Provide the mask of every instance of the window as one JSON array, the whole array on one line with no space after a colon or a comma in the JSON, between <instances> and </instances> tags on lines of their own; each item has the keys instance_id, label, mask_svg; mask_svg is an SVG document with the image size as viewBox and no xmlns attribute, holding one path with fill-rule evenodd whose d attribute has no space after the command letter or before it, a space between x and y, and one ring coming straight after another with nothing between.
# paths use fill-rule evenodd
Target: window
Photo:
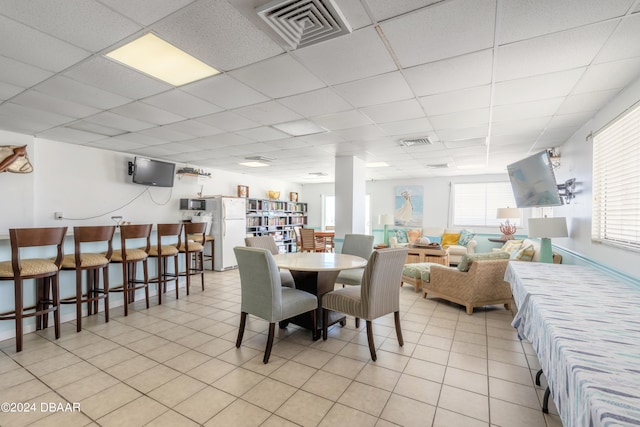
<instances>
[{"instance_id":1,"label":"window","mask_svg":"<svg viewBox=\"0 0 640 427\"><path fill-rule=\"evenodd\" d=\"M502 220L496 218L497 208L510 207L515 207L516 205L510 182L492 182L488 183L475 183L453 184L454 193L453 214L453 226L498 226ZM511 222L520 225L520 218Z\"/></svg>"},{"instance_id":2,"label":"window","mask_svg":"<svg viewBox=\"0 0 640 427\"><path fill-rule=\"evenodd\" d=\"M638 166L640 162L640 102L596 133L593 138L593 194L592 217L592 241L640 250L640 170Z\"/></svg>"},{"instance_id":3,"label":"window","mask_svg":"<svg viewBox=\"0 0 640 427\"><path fill-rule=\"evenodd\" d=\"M323 195L323 217L322 219L323 229L335 229L335 195ZM365 234L371 234L370 205L370 196L368 193L365 197Z\"/></svg>"}]
</instances>

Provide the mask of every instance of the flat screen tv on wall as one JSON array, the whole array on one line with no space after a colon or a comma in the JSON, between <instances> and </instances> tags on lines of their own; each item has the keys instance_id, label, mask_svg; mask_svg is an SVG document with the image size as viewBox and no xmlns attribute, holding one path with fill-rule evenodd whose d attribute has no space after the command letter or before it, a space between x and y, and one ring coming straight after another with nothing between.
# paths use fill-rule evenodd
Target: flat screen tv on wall
<instances>
[{"instance_id":1,"label":"flat screen tv on wall","mask_svg":"<svg viewBox=\"0 0 640 427\"><path fill-rule=\"evenodd\" d=\"M142 157L136 157L133 164L133 168L132 179L133 183L150 186L163 187L173 187L175 172L175 164L173 163L160 161Z\"/></svg>"},{"instance_id":2,"label":"flat screen tv on wall","mask_svg":"<svg viewBox=\"0 0 640 427\"><path fill-rule=\"evenodd\" d=\"M562 200L559 193L551 161L547 151L543 151L516 162L507 166L508 172L517 206L519 208L549 206L555 206L562 205Z\"/></svg>"}]
</instances>

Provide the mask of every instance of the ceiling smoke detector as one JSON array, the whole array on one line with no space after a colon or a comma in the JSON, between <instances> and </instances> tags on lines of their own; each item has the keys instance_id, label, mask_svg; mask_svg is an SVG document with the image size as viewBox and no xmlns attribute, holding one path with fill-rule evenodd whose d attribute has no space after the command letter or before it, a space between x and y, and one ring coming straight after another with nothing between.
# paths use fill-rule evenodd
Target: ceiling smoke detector
<instances>
[{"instance_id":1,"label":"ceiling smoke detector","mask_svg":"<svg viewBox=\"0 0 640 427\"><path fill-rule=\"evenodd\" d=\"M400 140L400 145L407 147L417 146L422 145L422 146L427 145L431 145L434 143L427 137L419 137L421 138L404 139Z\"/></svg>"},{"instance_id":2,"label":"ceiling smoke detector","mask_svg":"<svg viewBox=\"0 0 640 427\"><path fill-rule=\"evenodd\" d=\"M352 29L333 0L276 0L256 9L257 14L293 49L310 45L351 33Z\"/></svg>"}]
</instances>

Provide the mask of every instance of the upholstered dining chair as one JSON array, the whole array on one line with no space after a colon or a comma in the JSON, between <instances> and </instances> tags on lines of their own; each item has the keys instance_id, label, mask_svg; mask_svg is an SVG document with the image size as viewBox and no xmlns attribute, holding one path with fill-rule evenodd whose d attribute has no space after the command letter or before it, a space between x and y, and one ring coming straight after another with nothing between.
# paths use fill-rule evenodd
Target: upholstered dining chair
<instances>
[{"instance_id":1,"label":"upholstered dining chair","mask_svg":"<svg viewBox=\"0 0 640 427\"><path fill-rule=\"evenodd\" d=\"M23 318L36 316L36 329L47 327L48 313L52 311L54 319L55 339L60 338L59 271L62 263L63 255L63 242L68 227L54 227L52 228L34 228L10 229L11 261L0 262L0 280L11 280L14 284L14 309L10 311L0 314L0 320L15 320L16 342L16 352L21 352L23 345ZM21 257L20 248L45 246L54 247L57 254L54 259L36 258L25 259ZM36 290L36 305L25 307L23 299L23 281L29 279L35 279Z\"/></svg>"},{"instance_id":2,"label":"upholstered dining chair","mask_svg":"<svg viewBox=\"0 0 640 427\"><path fill-rule=\"evenodd\" d=\"M74 296L61 299L61 304L74 304L76 308L76 327L78 333L82 331L82 304L87 302L87 311L88 315L98 312L100 300L104 300L104 310L105 322L109 322L109 266L113 250L112 242L116 227L112 225L108 226L90 226L74 227L74 254L63 255L62 270L75 271L75 292ZM88 244L106 247L106 252L87 251L82 248ZM82 273L86 271L86 294L83 289ZM103 275L103 285L100 289L100 271Z\"/></svg>"},{"instance_id":3,"label":"upholstered dining chair","mask_svg":"<svg viewBox=\"0 0 640 427\"><path fill-rule=\"evenodd\" d=\"M273 236L256 236L252 237L245 237L245 245L248 247L254 247L266 249L270 251L272 255L277 255L279 251ZM290 271L285 269L280 269L280 274L282 286L290 287L295 288L295 283L292 275Z\"/></svg>"},{"instance_id":4,"label":"upholstered dining chair","mask_svg":"<svg viewBox=\"0 0 640 427\"><path fill-rule=\"evenodd\" d=\"M179 299L179 288L178 284L179 272L179 263L178 257L181 244L181 236L183 227L183 223L171 223L167 224L157 224L156 230L157 238L157 245L151 246L148 257L157 258L157 276L153 278L149 279L149 283L157 283L158 304L162 304L162 294L166 292L167 283L171 281L175 282L176 292L176 299ZM173 273L169 273L168 268L169 260L173 259Z\"/></svg>"},{"instance_id":5,"label":"upholstered dining chair","mask_svg":"<svg viewBox=\"0 0 640 427\"><path fill-rule=\"evenodd\" d=\"M341 252L343 254L358 256L368 260L373 250L374 236L370 235L356 234L346 234L344 240ZM355 269L341 270L335 282L344 285L360 285L364 271L364 267Z\"/></svg>"},{"instance_id":6,"label":"upholstered dining chair","mask_svg":"<svg viewBox=\"0 0 640 427\"><path fill-rule=\"evenodd\" d=\"M237 349L241 346L248 313L269 322L268 338L262 363L268 363L274 339L276 323L310 311L312 318L312 331L316 330L317 321L316 317L317 303L317 297L307 292L282 286L279 271L273 256L269 250L260 248L235 247L234 251L237 259L241 283L241 316L236 345Z\"/></svg>"},{"instance_id":7,"label":"upholstered dining chair","mask_svg":"<svg viewBox=\"0 0 640 427\"><path fill-rule=\"evenodd\" d=\"M129 303L134 302L135 298L135 291L139 289L144 289L145 294L146 308L149 309L149 287L148 264L148 257L150 249L150 236L152 228L152 224L132 224L128 225L121 225L119 229L121 245L120 249L114 250L111 259L111 263L118 263L122 264L122 285L111 288L109 288L109 292L123 292L124 314L127 317ZM142 262L143 272L143 280L137 279L137 264ZM140 240L144 241L144 246L132 247L135 244L139 245Z\"/></svg>"},{"instance_id":8,"label":"upholstered dining chair","mask_svg":"<svg viewBox=\"0 0 640 427\"><path fill-rule=\"evenodd\" d=\"M301 252L326 252L326 247L323 242L319 242L316 238L314 229L310 228L300 228L301 244Z\"/></svg>"},{"instance_id":9,"label":"upholstered dining chair","mask_svg":"<svg viewBox=\"0 0 640 427\"><path fill-rule=\"evenodd\" d=\"M365 319L368 343L372 360L377 360L373 335L372 320L390 313L394 314L396 334L400 346L404 346L400 322L399 307L399 289L398 284L401 279L403 266L408 252L407 248L392 248L374 251L369 258L360 286L352 286L330 292L323 295L322 303L323 311L323 340L327 339L328 322L329 310L343 313L356 317L356 326L359 327L359 319Z\"/></svg>"},{"instance_id":10,"label":"upholstered dining chair","mask_svg":"<svg viewBox=\"0 0 640 427\"><path fill-rule=\"evenodd\" d=\"M184 240L179 249L180 253L185 253L185 271L180 273L180 276L185 276L186 280L186 293L189 295L191 280L192 276L200 275L202 291L205 291L204 282L204 242L206 242L206 233L207 223L202 222L198 223L185 222L184 225Z\"/></svg>"}]
</instances>

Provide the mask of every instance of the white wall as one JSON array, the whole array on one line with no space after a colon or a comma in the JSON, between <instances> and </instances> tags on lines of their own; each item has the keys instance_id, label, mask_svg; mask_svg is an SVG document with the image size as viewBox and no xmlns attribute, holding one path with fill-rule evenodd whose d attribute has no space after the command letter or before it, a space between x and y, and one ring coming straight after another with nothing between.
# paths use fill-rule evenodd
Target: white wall
<instances>
[{"instance_id":1,"label":"white wall","mask_svg":"<svg viewBox=\"0 0 640 427\"><path fill-rule=\"evenodd\" d=\"M8 225L6 228L3 224L11 224L16 227L28 227L33 225L34 215L34 195L33 191L35 178L35 173L23 174L19 174L6 172L0 174L0 234L7 233ZM27 146L28 155L32 164L35 163L32 155L33 151L33 137L0 130L0 145Z\"/></svg>"}]
</instances>

